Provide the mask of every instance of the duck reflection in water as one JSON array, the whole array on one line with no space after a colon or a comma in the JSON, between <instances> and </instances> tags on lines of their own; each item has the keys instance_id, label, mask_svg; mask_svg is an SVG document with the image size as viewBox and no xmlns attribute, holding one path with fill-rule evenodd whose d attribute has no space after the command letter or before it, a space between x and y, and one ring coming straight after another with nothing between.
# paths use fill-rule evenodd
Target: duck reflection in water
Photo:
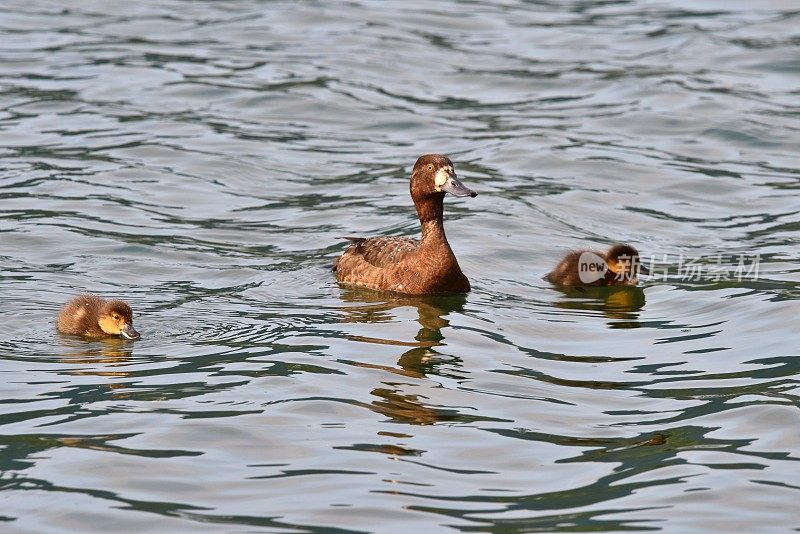
<instances>
[{"instance_id":1,"label":"duck reflection in water","mask_svg":"<svg viewBox=\"0 0 800 534\"><path fill-rule=\"evenodd\" d=\"M88 343L82 339L62 338L59 343L67 348L61 355L59 359L63 364L78 365L86 365L82 368L67 371L69 374L83 376L114 377L124 379L132 374L128 371L121 370L123 366L130 362L133 356L133 349L130 343L122 338L101 338ZM112 381L103 385L110 390L125 390L130 386L126 383ZM114 398L129 398L128 393L114 392ZM111 370L118 365L120 370Z\"/></svg>"},{"instance_id":2,"label":"duck reflection in water","mask_svg":"<svg viewBox=\"0 0 800 534\"><path fill-rule=\"evenodd\" d=\"M642 288L634 286L586 287L571 287L564 286L556 288L565 296L553 304L559 308L569 310L599 311L613 321L607 325L611 328L623 329L628 328L638 328L642 325L638 320L640 311L645 306L645 295Z\"/></svg>"},{"instance_id":3,"label":"duck reflection in water","mask_svg":"<svg viewBox=\"0 0 800 534\"><path fill-rule=\"evenodd\" d=\"M349 362L359 367L383 370L410 378L424 378L429 374L462 378L451 370L462 367L462 360L457 357L441 354L435 348L446 345L442 329L449 326L448 314L462 312L467 297L461 294L416 296L400 295L359 288L345 288L342 294L342 300L358 304L343 308L344 314L342 323L371 323L388 322L394 319L393 310L404 307L416 308L420 328L413 341L403 341L348 334L347 340L409 348L398 357L397 367L363 362ZM463 420L457 410L428 407L423 404L419 395L403 393L395 382L376 388L371 392L378 400L373 401L371 409L389 417L396 422L427 425L442 421Z\"/></svg>"}]
</instances>

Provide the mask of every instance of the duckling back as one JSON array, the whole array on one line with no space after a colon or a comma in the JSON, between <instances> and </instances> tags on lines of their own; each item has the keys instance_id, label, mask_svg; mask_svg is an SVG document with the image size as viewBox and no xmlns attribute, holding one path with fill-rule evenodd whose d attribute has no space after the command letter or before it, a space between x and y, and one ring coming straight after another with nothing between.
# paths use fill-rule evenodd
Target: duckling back
<instances>
[{"instance_id":1,"label":"duckling back","mask_svg":"<svg viewBox=\"0 0 800 534\"><path fill-rule=\"evenodd\" d=\"M97 323L98 312L100 305L100 298L88 295L84 295L72 299L64 305L58 315L57 322L57 328L60 333L71 335L90 335L96 327L99 330Z\"/></svg>"},{"instance_id":2,"label":"duckling back","mask_svg":"<svg viewBox=\"0 0 800 534\"><path fill-rule=\"evenodd\" d=\"M569 253L561 260L551 272L545 275L544 279L556 285L571 286L575 286L584 285L580 278L579 265L581 255L586 251L578 250Z\"/></svg>"}]
</instances>

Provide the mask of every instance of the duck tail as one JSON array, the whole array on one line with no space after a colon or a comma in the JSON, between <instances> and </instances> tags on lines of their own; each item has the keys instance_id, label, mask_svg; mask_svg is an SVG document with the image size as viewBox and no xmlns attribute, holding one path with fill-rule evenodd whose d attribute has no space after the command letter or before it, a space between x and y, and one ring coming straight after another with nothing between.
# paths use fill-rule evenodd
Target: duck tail
<instances>
[{"instance_id":1,"label":"duck tail","mask_svg":"<svg viewBox=\"0 0 800 534\"><path fill-rule=\"evenodd\" d=\"M348 236L344 236L340 238L350 242L351 246L355 246L356 248L362 244L367 238ZM339 262L342 257L335 259L331 267L331 271L337 272Z\"/></svg>"},{"instance_id":2,"label":"duck tail","mask_svg":"<svg viewBox=\"0 0 800 534\"><path fill-rule=\"evenodd\" d=\"M364 242L367 238L359 237L345 236L341 238L347 240L356 245L359 245Z\"/></svg>"}]
</instances>

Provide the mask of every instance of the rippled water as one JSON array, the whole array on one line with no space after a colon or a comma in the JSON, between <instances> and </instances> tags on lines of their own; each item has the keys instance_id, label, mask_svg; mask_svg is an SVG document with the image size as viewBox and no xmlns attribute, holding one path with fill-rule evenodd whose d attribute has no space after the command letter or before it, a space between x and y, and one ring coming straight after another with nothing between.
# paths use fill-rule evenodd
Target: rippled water
<instances>
[{"instance_id":1,"label":"rippled water","mask_svg":"<svg viewBox=\"0 0 800 534\"><path fill-rule=\"evenodd\" d=\"M331 2L76 1L5 0L0 8L0 374L0 519L17 531L389 531L786 530L799 528L798 340L800 185L800 9L795 1ZM418 227L408 194L408 173L417 155L446 152L477 199L447 199L447 233L474 290L466 297L409 298L341 288L328 270L346 235L413 235ZM657 269L638 291L561 293L540 279L562 254L573 247L631 242ZM87 341L55 334L53 318L64 300L83 291L127 298L134 307L141 341ZM759 272L735 273L739 260L755 261ZM688 277L684 261L705 269Z\"/></svg>"}]
</instances>

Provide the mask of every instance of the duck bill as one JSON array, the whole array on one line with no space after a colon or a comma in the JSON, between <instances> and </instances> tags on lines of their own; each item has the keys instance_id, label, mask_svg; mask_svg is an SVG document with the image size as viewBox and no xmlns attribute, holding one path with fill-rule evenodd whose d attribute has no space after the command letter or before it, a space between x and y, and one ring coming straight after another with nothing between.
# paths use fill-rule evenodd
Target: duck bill
<instances>
[{"instance_id":1,"label":"duck bill","mask_svg":"<svg viewBox=\"0 0 800 534\"><path fill-rule=\"evenodd\" d=\"M442 191L449 193L457 197L476 197L477 193L463 185L456 177L451 175L447 179L444 184L440 187Z\"/></svg>"},{"instance_id":2,"label":"duck bill","mask_svg":"<svg viewBox=\"0 0 800 534\"><path fill-rule=\"evenodd\" d=\"M139 332L135 330L131 324L126 324L124 328L120 332L123 337L127 339L135 340L140 338Z\"/></svg>"}]
</instances>

